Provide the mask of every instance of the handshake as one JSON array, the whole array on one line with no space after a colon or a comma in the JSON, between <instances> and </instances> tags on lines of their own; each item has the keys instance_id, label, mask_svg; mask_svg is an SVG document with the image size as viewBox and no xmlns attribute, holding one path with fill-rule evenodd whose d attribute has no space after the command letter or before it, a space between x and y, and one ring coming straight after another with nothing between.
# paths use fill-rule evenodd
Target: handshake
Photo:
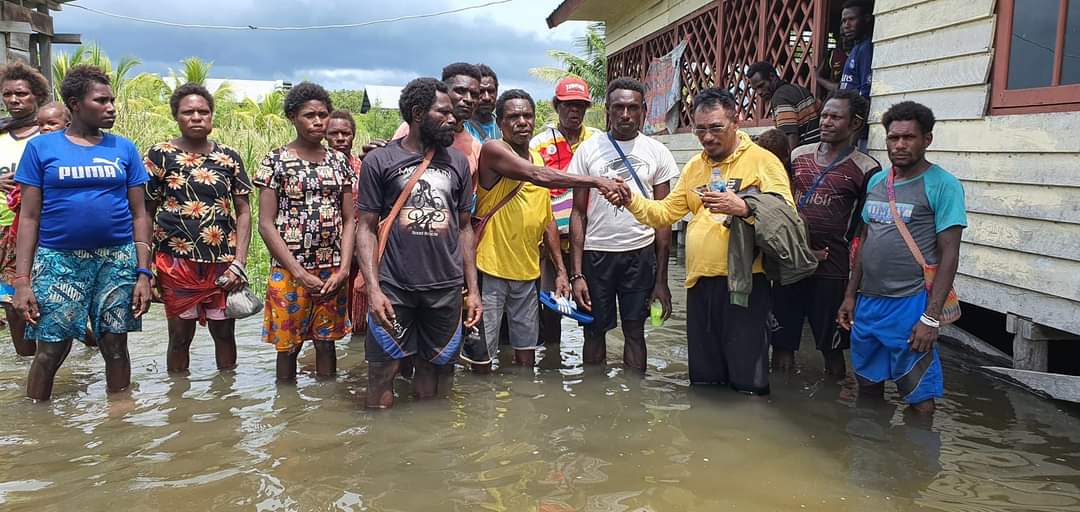
<instances>
[{"instance_id":1,"label":"handshake","mask_svg":"<svg viewBox=\"0 0 1080 512\"><path fill-rule=\"evenodd\" d=\"M632 198L632 193L630 187L619 178L601 178L595 187L609 203L616 207L624 207L629 204Z\"/></svg>"}]
</instances>

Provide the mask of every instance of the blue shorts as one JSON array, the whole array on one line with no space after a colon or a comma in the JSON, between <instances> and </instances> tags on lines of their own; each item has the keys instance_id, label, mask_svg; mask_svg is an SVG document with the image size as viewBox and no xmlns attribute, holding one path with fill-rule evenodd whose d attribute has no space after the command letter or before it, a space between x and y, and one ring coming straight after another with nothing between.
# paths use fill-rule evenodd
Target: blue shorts
<instances>
[{"instance_id":1,"label":"blue shorts","mask_svg":"<svg viewBox=\"0 0 1080 512\"><path fill-rule=\"evenodd\" d=\"M59 342L82 338L85 334L88 318L94 334L101 335L107 333L121 334L141 330L141 321L135 318L131 310L133 289L137 278L137 262L134 244L88 250L57 250L39 247L35 257L32 272L32 286L41 314L36 325L27 324L26 339L42 342Z\"/></svg>"},{"instance_id":2,"label":"blue shorts","mask_svg":"<svg viewBox=\"0 0 1080 512\"><path fill-rule=\"evenodd\" d=\"M913 329L924 311L928 300L926 291L910 297L895 298L860 295L855 308L855 320L851 336L851 358L854 371L863 380L875 383L891 380L895 382L901 395L907 403L912 404L943 396L943 380L941 364L936 344L930 352L920 353L911 351L909 344Z\"/></svg>"}]
</instances>

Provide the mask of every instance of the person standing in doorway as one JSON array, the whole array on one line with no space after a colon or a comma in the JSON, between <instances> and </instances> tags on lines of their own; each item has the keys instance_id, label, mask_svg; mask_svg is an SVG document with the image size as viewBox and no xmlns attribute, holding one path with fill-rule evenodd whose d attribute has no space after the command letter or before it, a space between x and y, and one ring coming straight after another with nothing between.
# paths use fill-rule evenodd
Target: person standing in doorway
<instances>
[{"instance_id":1,"label":"person standing in doorway","mask_svg":"<svg viewBox=\"0 0 1080 512\"><path fill-rule=\"evenodd\" d=\"M846 373L843 351L849 347L849 334L836 326L835 312L843 301L849 274L849 248L852 235L861 225L860 212L868 178L881 169L878 162L852 145L852 136L860 131L865 124L869 108L869 102L853 90L840 90L831 94L821 112L821 142L797 147L791 155L794 174L793 187L797 207L808 228L811 247L819 263L817 271L813 276L787 286L774 286L773 309L779 328L772 336L772 367L774 371L791 371L794 367L794 356L801 342L804 321L809 321L817 348L824 356L826 373L835 378L843 378Z\"/></svg>"},{"instance_id":2,"label":"person standing in doorway","mask_svg":"<svg viewBox=\"0 0 1080 512\"><path fill-rule=\"evenodd\" d=\"M901 396L917 413L933 413L935 399L943 396L943 374L936 343L943 310L957 271L962 233L967 224L963 186L958 179L941 167L926 160L926 151L933 140L934 116L930 108L907 100L892 106L882 117L891 167L869 179L866 203L862 211L863 239L837 320L841 327L851 331L852 365L863 396L883 397L884 381L893 379ZM936 266L936 271L927 273L916 260L916 248L928 266Z\"/></svg>"},{"instance_id":3,"label":"person standing in doorway","mask_svg":"<svg viewBox=\"0 0 1080 512\"><path fill-rule=\"evenodd\" d=\"M847 0L843 5L841 13L841 35L844 40L842 45L850 47L838 82L829 80L825 77L819 77L818 83L830 91L837 90L854 90L865 98L870 100L872 75L873 47L872 37L874 20L873 11L873 2L869 0Z\"/></svg>"},{"instance_id":4,"label":"person standing in doorway","mask_svg":"<svg viewBox=\"0 0 1080 512\"><path fill-rule=\"evenodd\" d=\"M88 316L105 363L107 392L120 392L130 385L131 366L127 346L127 333L141 329L141 317L148 309L151 297L150 286L151 220L145 209L143 186L148 179L141 155L131 141L104 131L112 128L117 116L109 76L97 67L82 65L71 68L60 87L62 96L73 117L68 129L33 138L26 146L14 179L23 187L17 248L14 307L28 323L26 337L38 343L27 382L27 397L46 401L51 395L55 374L71 349L72 340L85 335Z\"/></svg>"},{"instance_id":5,"label":"person standing in doorway","mask_svg":"<svg viewBox=\"0 0 1080 512\"><path fill-rule=\"evenodd\" d=\"M564 172L568 169L574 154L582 143L597 135L602 135L604 131L585 125L586 113L593 103L588 83L578 77L566 77L557 82L552 103L558 118L557 123L545 126L530 140L530 149L537 151L543 159L543 165L551 169ZM573 188L550 188L552 209L560 240L560 251L564 262L570 262L570 250L569 229L571 212L573 205ZM540 341L550 346L558 345L561 340L561 314L541 307L540 318ZM557 270L551 258L541 254L541 287L545 290L554 289Z\"/></svg>"},{"instance_id":6,"label":"person standing in doorway","mask_svg":"<svg viewBox=\"0 0 1080 512\"><path fill-rule=\"evenodd\" d=\"M644 225L621 207L615 207L585 188L575 188L571 218L571 281L576 302L594 316L594 322L585 327L583 359L586 364L603 364L606 360L606 333L617 326L617 320L621 316L624 341L623 363L628 367L642 371L646 369L647 356L644 327L652 301L660 301L665 319L671 313L671 298L667 277L671 237L670 223L654 228ZM618 178L646 198L661 200L666 197L679 171L672 153L661 143L639 132L646 114L645 89L641 82L628 78L619 78L608 84L606 105L609 133L584 141L575 154L568 170L570 175Z\"/></svg>"},{"instance_id":7,"label":"person standing in doorway","mask_svg":"<svg viewBox=\"0 0 1080 512\"><path fill-rule=\"evenodd\" d=\"M355 176L345 155L323 145L332 104L329 94L319 85L304 81L291 89L284 100L284 112L295 128L296 138L285 146L273 150L263 159L252 181L259 189L259 231L273 259L269 277L263 328L263 341L274 345L277 351L276 377L279 382L295 382L298 355L305 341L312 340L316 351L316 374L322 378L336 374L336 341L350 334L351 328L348 312L347 282L352 258L355 229L352 193Z\"/></svg>"},{"instance_id":8,"label":"person standing in doorway","mask_svg":"<svg viewBox=\"0 0 1080 512\"><path fill-rule=\"evenodd\" d=\"M489 140L499 140L502 136L498 122L494 112L498 94L498 78L493 69L484 64L475 64L480 71L481 79L479 85L479 92L473 117L464 122L465 129L482 144Z\"/></svg>"},{"instance_id":9,"label":"person standing in doorway","mask_svg":"<svg viewBox=\"0 0 1080 512\"><path fill-rule=\"evenodd\" d=\"M170 108L182 135L169 141L156 144L147 151L145 162L150 178L146 188L146 207L154 222L155 264L158 284L164 302L168 326L167 371L183 372L189 369L190 349L198 322L206 325L214 342L218 370L234 369L237 363L235 320L225 315L227 294L244 286L246 273L244 269L251 235L251 216L249 198L251 183L239 152L208 138L213 129L214 98L204 86L189 83L179 86L170 97Z\"/></svg>"},{"instance_id":10,"label":"person standing in doorway","mask_svg":"<svg viewBox=\"0 0 1080 512\"><path fill-rule=\"evenodd\" d=\"M17 354L21 356L33 356L35 351L35 344L25 339L25 322L11 304L15 291L12 280L15 274L17 219L19 192L14 180L18 164L28 141L39 134L37 115L42 104L48 101L50 90L48 82L42 74L27 64L17 60L0 68L0 88L5 109L10 116L0 120L0 302L3 306L11 339Z\"/></svg>"},{"instance_id":11,"label":"person standing in doorway","mask_svg":"<svg viewBox=\"0 0 1080 512\"><path fill-rule=\"evenodd\" d=\"M402 116L409 124L408 134L364 156L358 202L357 256L368 291L370 312L365 353L368 364L367 408L388 408L394 405L393 382L405 359L415 359L414 392L421 399L447 393L452 385L454 365L462 345L462 310L464 301L466 329L479 323L482 309L477 279L474 237L470 220L473 201L473 188L467 156L452 146L458 124L448 85L433 78L418 78L404 87L398 104ZM463 286L469 291L463 302Z\"/></svg>"}]
</instances>

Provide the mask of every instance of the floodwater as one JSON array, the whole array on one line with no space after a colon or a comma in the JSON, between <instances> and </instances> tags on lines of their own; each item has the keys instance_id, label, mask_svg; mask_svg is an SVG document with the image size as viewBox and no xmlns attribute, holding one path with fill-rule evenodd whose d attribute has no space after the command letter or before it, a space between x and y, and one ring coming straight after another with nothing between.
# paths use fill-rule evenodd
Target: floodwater
<instances>
[{"instance_id":1,"label":"floodwater","mask_svg":"<svg viewBox=\"0 0 1080 512\"><path fill-rule=\"evenodd\" d=\"M209 336L202 330L194 343L191 375L169 376L164 367L165 327L157 305L142 333L132 335L133 388L127 393L106 396L100 356L77 344L59 375L51 403L33 404L22 397L29 361L16 357L5 339L0 349L0 511L149 510L591 511L1053 511L1080 510L1080 415L985 376L966 355L945 350L946 397L931 423L907 418L891 394L889 404L855 404L853 384L826 382L816 354L806 349L800 354L801 374L773 380L773 395L767 400L752 399L723 389L688 387L682 309L662 329L650 331L650 371L644 376L624 372L618 363L619 340L609 342L609 366L582 368L579 335L572 328L560 350L548 350L540 369L505 368L491 377L460 373L449 400L418 402L410 398L408 383L399 379L397 409L372 413L362 409L366 378L361 337L339 345L339 377L331 380L315 380L311 348L301 358L303 374L296 385L274 385L274 350L260 343L258 318L238 325L240 366L233 374L216 372ZM674 290L677 305L683 302L683 290Z\"/></svg>"}]
</instances>

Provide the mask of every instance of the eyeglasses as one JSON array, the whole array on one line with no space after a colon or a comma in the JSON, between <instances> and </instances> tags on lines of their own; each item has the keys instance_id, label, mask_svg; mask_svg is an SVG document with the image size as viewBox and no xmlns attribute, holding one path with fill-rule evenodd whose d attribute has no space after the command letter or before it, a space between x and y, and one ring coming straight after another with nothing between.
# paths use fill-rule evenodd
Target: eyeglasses
<instances>
[{"instance_id":1,"label":"eyeglasses","mask_svg":"<svg viewBox=\"0 0 1080 512\"><path fill-rule=\"evenodd\" d=\"M694 134L699 137L705 135L706 132L713 135L720 135L724 133L729 129L729 125L724 125L716 124L703 128L694 128L693 131Z\"/></svg>"}]
</instances>

